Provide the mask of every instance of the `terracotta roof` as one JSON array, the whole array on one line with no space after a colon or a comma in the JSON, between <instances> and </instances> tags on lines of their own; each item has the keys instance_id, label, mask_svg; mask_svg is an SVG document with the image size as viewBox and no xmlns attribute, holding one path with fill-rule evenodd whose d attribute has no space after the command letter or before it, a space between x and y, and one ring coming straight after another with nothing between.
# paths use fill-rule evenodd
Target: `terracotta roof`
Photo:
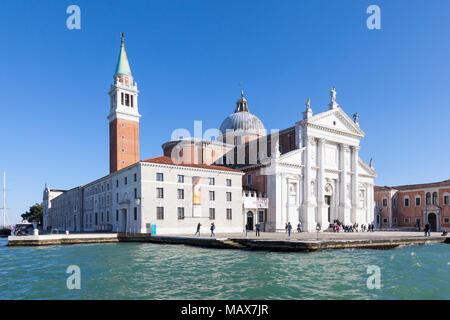
<instances>
[{"instance_id":1,"label":"terracotta roof","mask_svg":"<svg viewBox=\"0 0 450 320\"><path fill-rule=\"evenodd\" d=\"M395 188L391 187L385 186L374 186L374 191L376 192L385 191L389 191Z\"/></svg>"},{"instance_id":2,"label":"terracotta roof","mask_svg":"<svg viewBox=\"0 0 450 320\"><path fill-rule=\"evenodd\" d=\"M171 157L165 156L161 156L157 157L144 160L141 160L141 162L153 163L171 165L190 167L207 169L214 170L228 171L235 172L242 172L241 170L233 169L225 166L213 165L202 164L188 163L183 163L177 164L172 161Z\"/></svg>"},{"instance_id":3,"label":"terracotta roof","mask_svg":"<svg viewBox=\"0 0 450 320\"><path fill-rule=\"evenodd\" d=\"M375 191L387 191L392 189L399 190L409 190L427 188L435 187L448 186L450 187L450 179L439 182L431 183L420 184L408 185L390 187L386 186L383 187L379 186L375 186Z\"/></svg>"}]
</instances>

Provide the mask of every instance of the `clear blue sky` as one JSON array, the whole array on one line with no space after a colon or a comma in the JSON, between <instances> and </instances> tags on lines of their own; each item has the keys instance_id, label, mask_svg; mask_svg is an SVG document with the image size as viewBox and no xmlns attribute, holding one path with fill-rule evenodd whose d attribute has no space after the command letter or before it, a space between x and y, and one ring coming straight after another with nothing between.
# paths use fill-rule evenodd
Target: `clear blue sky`
<instances>
[{"instance_id":1,"label":"clear blue sky","mask_svg":"<svg viewBox=\"0 0 450 320\"><path fill-rule=\"evenodd\" d=\"M181 128L193 129L193 120L203 120L204 129L220 126L223 119L233 111L239 95L239 82L243 83L251 112L257 115L268 129L289 127L301 118L306 98L310 96L313 112L324 111L328 103L330 87L337 86L337 102L350 115L358 111L360 125L367 135L361 142L360 156L367 162L373 157L379 185L395 185L436 181L450 178L450 129L450 35L450 1L368 1L362 0L320 1L229 0L181 1L4 1L0 12L1 38L0 62L1 113L0 170L7 170L10 214L14 223L31 204L41 201L45 182L52 188L69 189L108 174L108 93L118 56L120 43L119 33L124 31L128 56L133 74L140 90L141 134L141 159L161 155L161 144L169 140L173 129ZM366 9L371 3L381 6L382 30L368 30ZM66 8L73 3L81 7L81 30L68 30Z\"/></svg>"}]
</instances>

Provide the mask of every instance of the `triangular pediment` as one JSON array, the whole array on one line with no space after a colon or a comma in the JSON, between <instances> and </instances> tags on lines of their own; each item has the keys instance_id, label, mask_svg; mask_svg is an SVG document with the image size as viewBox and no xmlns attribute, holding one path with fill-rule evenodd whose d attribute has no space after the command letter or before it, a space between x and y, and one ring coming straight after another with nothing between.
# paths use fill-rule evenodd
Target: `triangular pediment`
<instances>
[{"instance_id":1,"label":"triangular pediment","mask_svg":"<svg viewBox=\"0 0 450 320\"><path fill-rule=\"evenodd\" d=\"M348 134L355 135L364 138L365 134L359 127L342 109L338 107L318 114L312 117L308 121L308 123L321 127Z\"/></svg>"},{"instance_id":2,"label":"triangular pediment","mask_svg":"<svg viewBox=\"0 0 450 320\"><path fill-rule=\"evenodd\" d=\"M377 175L377 174L373 168L372 168L368 165L360 158L359 157L358 166L358 171L360 175L363 175L376 177Z\"/></svg>"},{"instance_id":3,"label":"triangular pediment","mask_svg":"<svg viewBox=\"0 0 450 320\"><path fill-rule=\"evenodd\" d=\"M302 149L296 149L286 153L282 155L277 159L279 164L293 166L301 166L302 164L302 153L305 148L300 148Z\"/></svg>"}]
</instances>

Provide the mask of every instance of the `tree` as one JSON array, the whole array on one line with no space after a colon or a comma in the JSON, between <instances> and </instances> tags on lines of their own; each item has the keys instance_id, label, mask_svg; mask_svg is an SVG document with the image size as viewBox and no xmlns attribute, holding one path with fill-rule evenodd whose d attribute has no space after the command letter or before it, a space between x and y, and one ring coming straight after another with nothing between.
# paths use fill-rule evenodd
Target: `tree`
<instances>
[{"instance_id":1,"label":"tree","mask_svg":"<svg viewBox=\"0 0 450 320\"><path fill-rule=\"evenodd\" d=\"M41 204L36 203L36 204L30 207L29 211L28 211L21 215L21 217L29 222L35 222L39 225L42 225L43 213L43 208Z\"/></svg>"}]
</instances>

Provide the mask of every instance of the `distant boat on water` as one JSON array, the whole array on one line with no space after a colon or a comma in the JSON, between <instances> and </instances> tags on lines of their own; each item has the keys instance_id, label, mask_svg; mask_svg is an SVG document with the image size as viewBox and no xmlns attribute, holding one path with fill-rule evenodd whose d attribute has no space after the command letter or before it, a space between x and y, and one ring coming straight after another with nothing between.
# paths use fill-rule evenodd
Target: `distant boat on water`
<instances>
[{"instance_id":1,"label":"distant boat on water","mask_svg":"<svg viewBox=\"0 0 450 320\"><path fill-rule=\"evenodd\" d=\"M2 226L1 228L0 226L0 237L6 237L11 235L11 227L6 226Z\"/></svg>"},{"instance_id":2,"label":"distant boat on water","mask_svg":"<svg viewBox=\"0 0 450 320\"><path fill-rule=\"evenodd\" d=\"M11 235L11 227L9 224L9 220L7 212L6 203L6 172L4 172L3 179L3 205L2 205L0 217L1 217L0 222L0 237L3 237Z\"/></svg>"}]
</instances>

